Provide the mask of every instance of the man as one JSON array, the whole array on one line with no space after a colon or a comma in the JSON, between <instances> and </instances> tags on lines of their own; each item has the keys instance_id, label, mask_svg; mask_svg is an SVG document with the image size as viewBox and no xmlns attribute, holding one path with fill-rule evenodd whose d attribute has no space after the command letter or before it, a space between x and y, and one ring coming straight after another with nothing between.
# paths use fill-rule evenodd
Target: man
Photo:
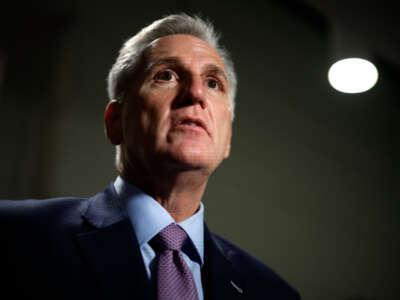
<instances>
[{"instance_id":1,"label":"man","mask_svg":"<svg viewBox=\"0 0 400 300\"><path fill-rule=\"evenodd\" d=\"M44 200L2 201L0 211L5 269L8 278L2 285L3 292L11 292L14 298L37 296L72 299L299 299L298 293L276 274L253 257L208 230L203 221L204 208L201 201L209 177L221 162L229 156L236 85L236 78L232 63L226 51L220 47L212 26L200 19L181 14L168 16L146 27L125 43L109 75L108 86L110 100L105 113L106 135L117 150L116 163L120 176L101 193L89 199L65 198Z\"/></svg>"}]
</instances>

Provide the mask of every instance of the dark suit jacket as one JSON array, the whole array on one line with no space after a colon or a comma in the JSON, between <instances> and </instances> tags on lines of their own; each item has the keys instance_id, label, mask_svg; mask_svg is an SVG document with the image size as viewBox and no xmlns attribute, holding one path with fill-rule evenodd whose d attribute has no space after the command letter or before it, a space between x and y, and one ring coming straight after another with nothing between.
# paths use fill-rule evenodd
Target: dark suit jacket
<instances>
[{"instance_id":1,"label":"dark suit jacket","mask_svg":"<svg viewBox=\"0 0 400 300\"><path fill-rule=\"evenodd\" d=\"M0 283L1 293L11 293L10 299L32 299L52 297L49 299L154 299L154 289L148 280L136 237L129 220L118 204L118 198L112 183L106 190L89 199L71 198L63 198L43 200L0 201L0 237L1 245L0 256L3 260L1 267L3 279ZM289 300L300 299L299 294L269 268L231 243L212 233L205 226L205 263L202 270L202 277L205 299L256 299Z\"/></svg>"}]
</instances>

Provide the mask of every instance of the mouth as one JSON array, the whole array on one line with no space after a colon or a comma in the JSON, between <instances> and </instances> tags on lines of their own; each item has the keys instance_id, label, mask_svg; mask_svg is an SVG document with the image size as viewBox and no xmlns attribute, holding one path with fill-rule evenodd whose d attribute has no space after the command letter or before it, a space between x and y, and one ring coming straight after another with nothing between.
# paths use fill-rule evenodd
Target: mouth
<instances>
[{"instance_id":1,"label":"mouth","mask_svg":"<svg viewBox=\"0 0 400 300\"><path fill-rule=\"evenodd\" d=\"M185 127L191 129L205 131L208 135L209 133L206 124L201 119L197 118L185 117L187 118L183 118L176 123L176 127Z\"/></svg>"}]
</instances>

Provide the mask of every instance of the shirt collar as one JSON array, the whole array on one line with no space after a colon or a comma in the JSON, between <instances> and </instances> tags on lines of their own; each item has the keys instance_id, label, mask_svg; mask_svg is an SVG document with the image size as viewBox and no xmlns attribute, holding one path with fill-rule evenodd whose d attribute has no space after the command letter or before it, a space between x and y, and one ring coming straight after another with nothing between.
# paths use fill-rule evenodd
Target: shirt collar
<instances>
[{"instance_id":1,"label":"shirt collar","mask_svg":"<svg viewBox=\"0 0 400 300\"><path fill-rule=\"evenodd\" d=\"M115 189L119 196L123 201L125 203L128 216L133 226L140 247L147 243L164 228L168 225L175 222L167 210L151 197L143 192L137 187L129 183L120 176L118 176L114 183ZM184 229L194 245L197 252L201 260L202 265L204 261L204 225L203 221L204 207L202 203L200 203L200 208L195 214L181 222L177 223L180 227Z\"/></svg>"}]
</instances>

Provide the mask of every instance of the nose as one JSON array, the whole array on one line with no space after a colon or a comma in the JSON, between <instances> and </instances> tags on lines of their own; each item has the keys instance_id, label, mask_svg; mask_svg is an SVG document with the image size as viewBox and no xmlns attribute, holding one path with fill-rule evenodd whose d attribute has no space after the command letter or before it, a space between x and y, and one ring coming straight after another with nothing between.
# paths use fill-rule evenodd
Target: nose
<instances>
[{"instance_id":1,"label":"nose","mask_svg":"<svg viewBox=\"0 0 400 300\"><path fill-rule=\"evenodd\" d=\"M199 104L202 109L205 109L207 106L207 98L205 87L203 81L200 77L194 77L187 80L183 85L181 91L180 101L179 102L180 106L186 106L195 105Z\"/></svg>"}]
</instances>

